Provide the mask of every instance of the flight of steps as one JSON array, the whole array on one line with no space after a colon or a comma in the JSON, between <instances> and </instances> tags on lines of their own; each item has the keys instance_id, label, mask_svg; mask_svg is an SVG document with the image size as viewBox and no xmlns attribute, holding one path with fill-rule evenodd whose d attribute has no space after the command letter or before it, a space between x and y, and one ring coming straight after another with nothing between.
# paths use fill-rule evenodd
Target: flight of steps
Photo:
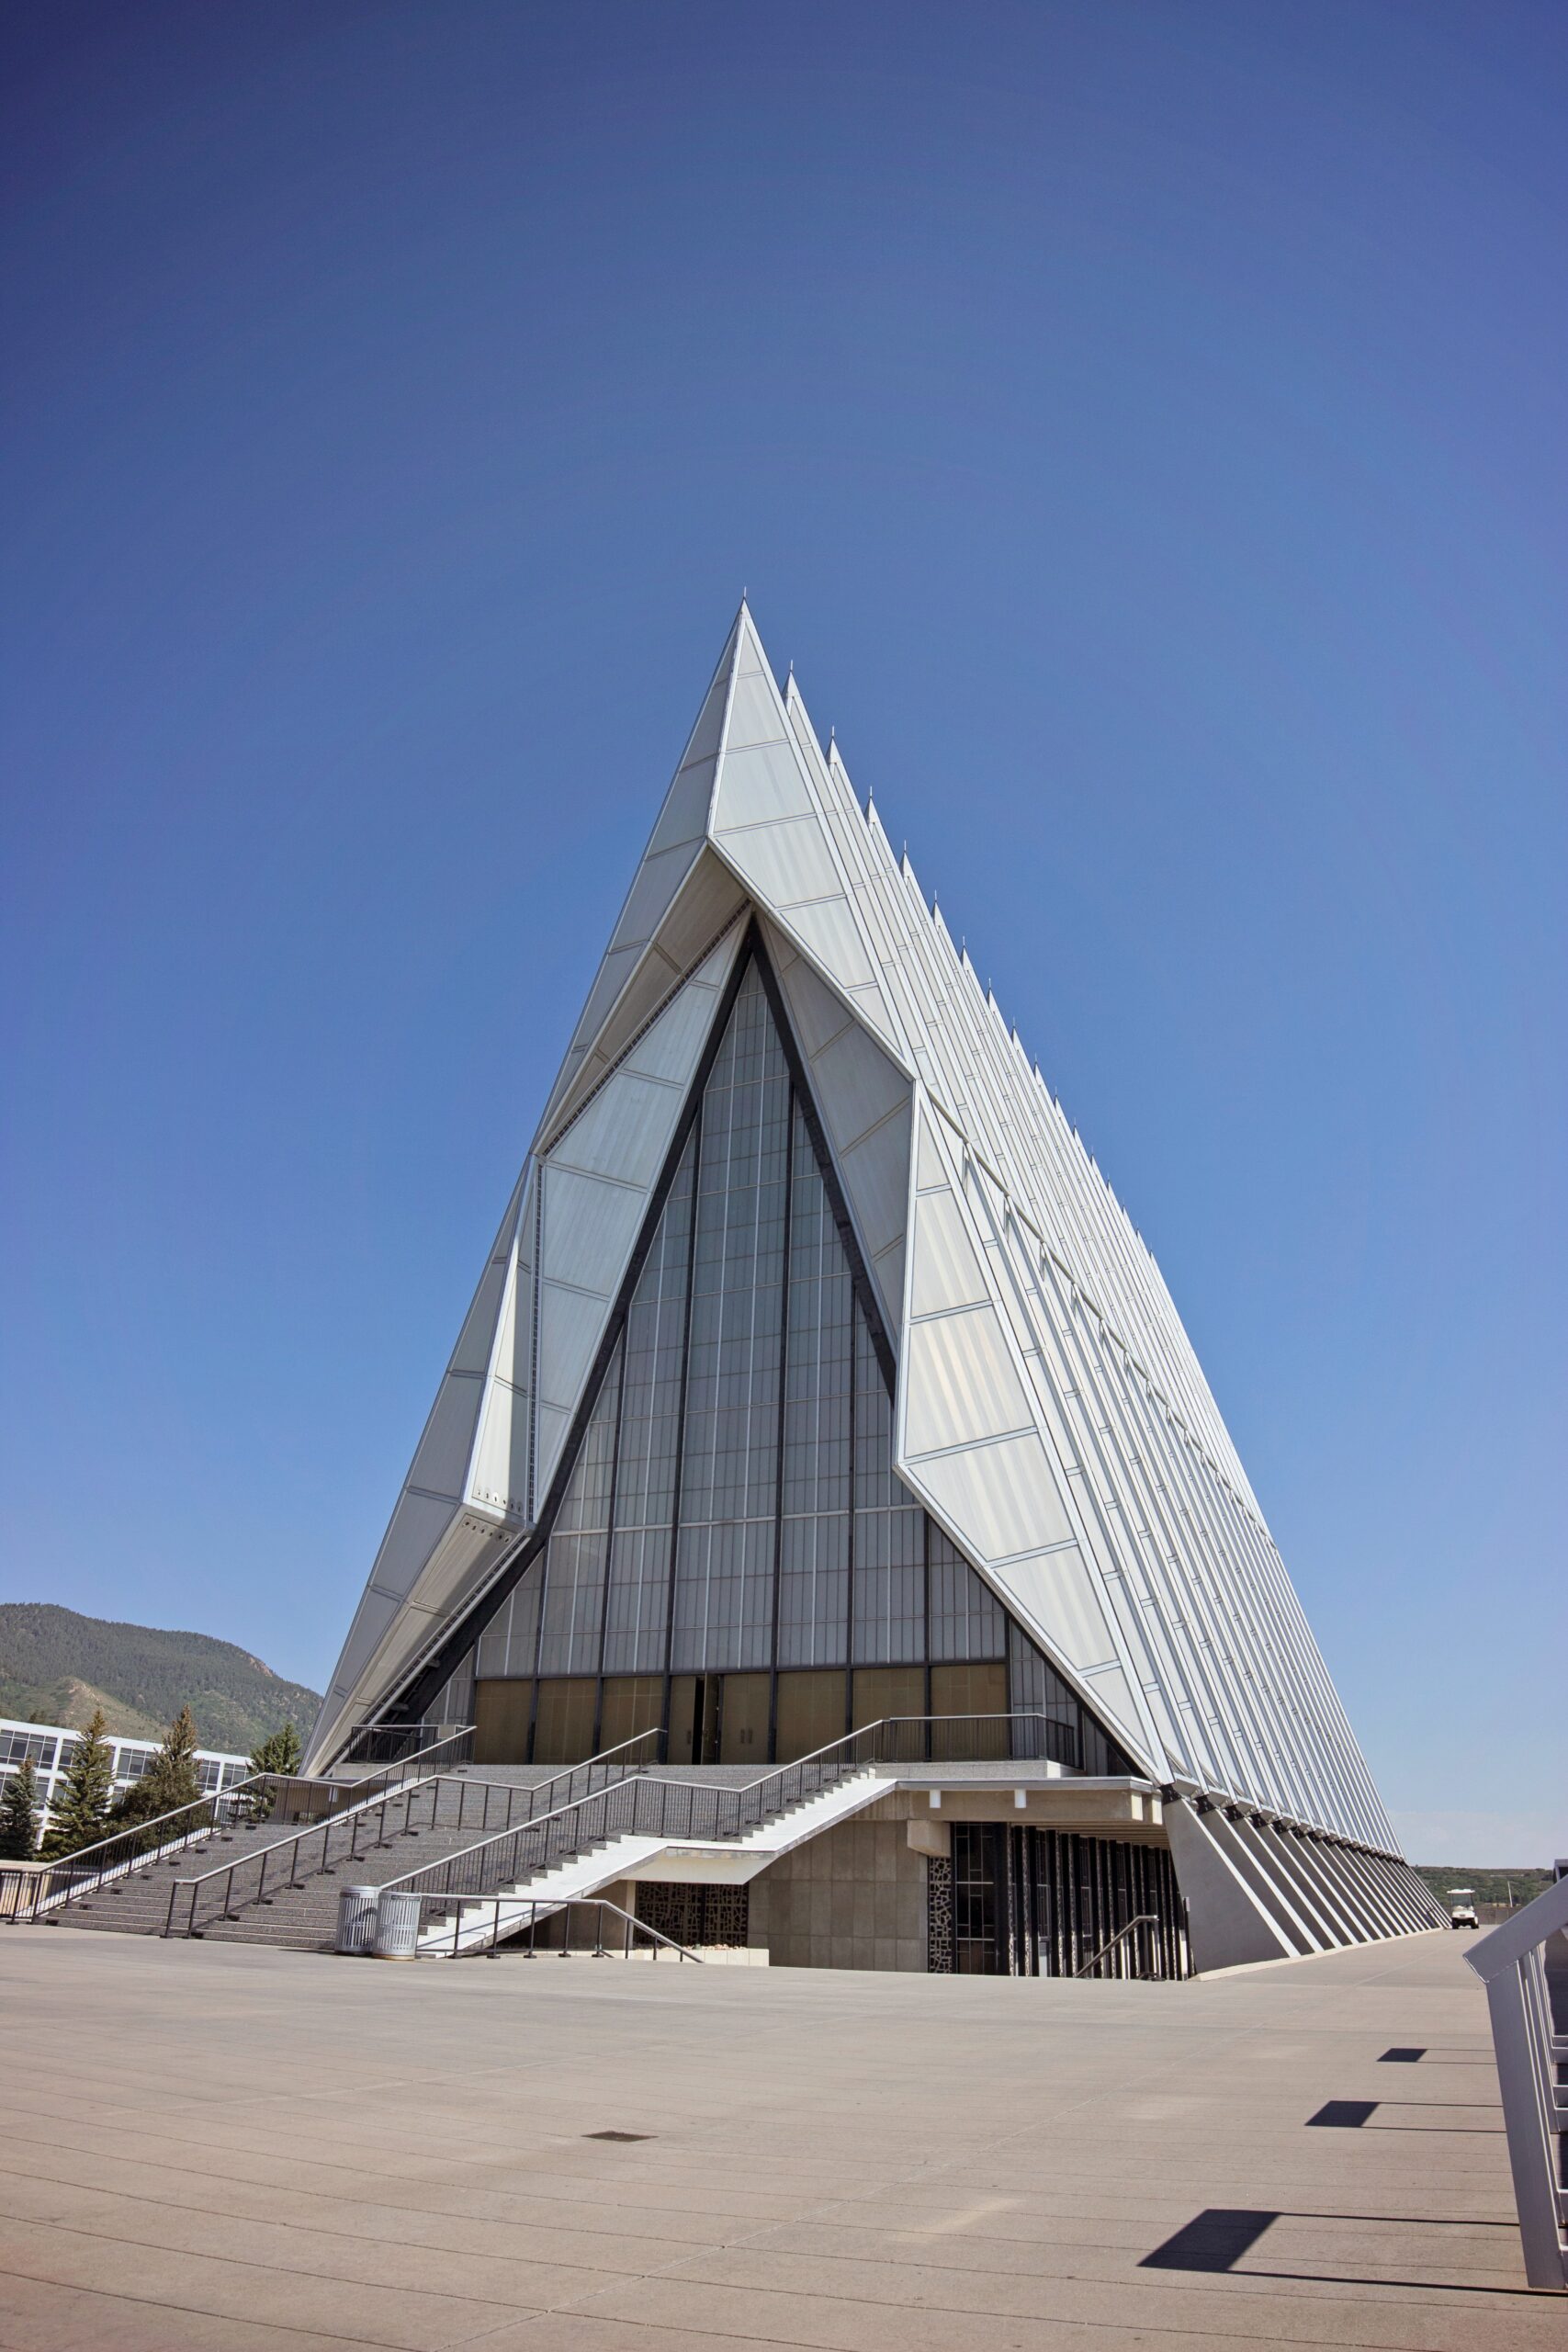
<instances>
[{"instance_id":1,"label":"flight of steps","mask_svg":"<svg viewBox=\"0 0 1568 2352\"><path fill-rule=\"evenodd\" d=\"M242 1873L231 1918L208 1917L196 1929L202 1939L271 1944L303 1950L330 1950L334 1939L338 1893L344 1885L381 1883L472 1846L479 1833L472 1820L459 1827L460 1784L454 1775L439 1783L434 1825L409 1830L403 1825L409 1810L423 1814L429 1797L410 1792L406 1803L394 1798L382 1818L380 1842L365 1844L357 1854L336 1854L326 1871L317 1867L294 1888L282 1883L259 1902L249 1894L249 1873ZM60 1927L146 1935L164 1934L174 1884L227 1866L297 1834L292 1824L270 1822L255 1827L225 1829L183 1846L170 1856L154 1858L45 1916ZM313 1860L317 1848L312 1838L304 1850ZM338 1846L352 1816L343 1816Z\"/></svg>"},{"instance_id":2,"label":"flight of steps","mask_svg":"<svg viewBox=\"0 0 1568 2352\"><path fill-rule=\"evenodd\" d=\"M606 1886L648 1864L671 1847L690 1854L776 1856L852 1816L882 1794L887 1783L873 1770L863 1769L780 1809L738 1837L714 1840L637 1833L626 1834L564 1857L531 1879L490 1890L488 1897L465 1907L454 1936L453 1922L432 1926L421 1941L428 1951L460 1956L487 1950L495 1942L524 1934L568 1903L590 1899ZM650 1781L682 1777L673 1771L646 1775Z\"/></svg>"},{"instance_id":3,"label":"flight of steps","mask_svg":"<svg viewBox=\"0 0 1568 2352\"><path fill-rule=\"evenodd\" d=\"M268 1823L262 1826L219 1830L184 1845L167 1857L152 1857L98 1886L42 1914L42 1924L78 1929L154 1935L164 1932L174 1883L238 1860L288 1833Z\"/></svg>"},{"instance_id":4,"label":"flight of steps","mask_svg":"<svg viewBox=\"0 0 1568 2352\"><path fill-rule=\"evenodd\" d=\"M233 1919L211 1919L197 1930L203 1940L240 1942L312 1951L331 1951L334 1944L339 1894L347 1885L380 1886L471 1847L475 1841L473 1830L438 1826L409 1833L396 1832L387 1845L369 1849L265 1899L239 1907Z\"/></svg>"}]
</instances>

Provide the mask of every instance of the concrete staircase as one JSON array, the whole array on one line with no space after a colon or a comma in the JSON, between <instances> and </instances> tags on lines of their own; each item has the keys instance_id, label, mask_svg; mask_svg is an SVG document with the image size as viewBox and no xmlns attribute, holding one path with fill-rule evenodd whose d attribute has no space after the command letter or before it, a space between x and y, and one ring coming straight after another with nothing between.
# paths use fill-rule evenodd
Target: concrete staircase
<instances>
[{"instance_id":1,"label":"concrete staircase","mask_svg":"<svg viewBox=\"0 0 1568 2352\"><path fill-rule=\"evenodd\" d=\"M359 1852L303 1871L298 1886L279 1885L260 1901L246 1893L243 1874L234 1898L234 1917L205 1917L195 1931L198 1938L329 1951L334 1940L338 1893L344 1884L380 1884L425 1863L437 1861L474 1843L474 1827L457 1826L461 1781L454 1775L437 1783L433 1824L410 1829L403 1826L412 1804L395 1796L386 1806L381 1835ZM85 1895L72 1898L46 1916L48 1923L69 1928L147 1935L164 1934L175 1885L243 1860L298 1835L293 1825L270 1822L255 1827L218 1830L165 1857L152 1856ZM302 1850L310 1856L317 1841L312 1838ZM346 1826L353 1815L336 1816ZM400 1795L412 1801L412 1789Z\"/></svg>"},{"instance_id":2,"label":"concrete staircase","mask_svg":"<svg viewBox=\"0 0 1568 2352\"><path fill-rule=\"evenodd\" d=\"M185 1844L165 1856L152 1855L104 1882L90 1893L70 1897L41 1915L40 1924L74 1929L152 1935L164 1932L173 1885L178 1881L241 1859L288 1833L269 1823L256 1826L220 1829Z\"/></svg>"},{"instance_id":3,"label":"concrete staircase","mask_svg":"<svg viewBox=\"0 0 1568 2352\"><path fill-rule=\"evenodd\" d=\"M784 1852L843 1821L883 1795L890 1784L886 1777L863 1769L780 1811L735 1838L700 1839L637 1833L615 1838L566 1857L530 1880L495 1888L464 1908L455 1928L451 1918L434 1924L422 1938L422 1948L432 1955L464 1956L525 1932L571 1902L588 1899L619 1880L641 1876L697 1880L712 1883L744 1883ZM644 1777L653 1783L667 1776L655 1773Z\"/></svg>"},{"instance_id":4,"label":"concrete staircase","mask_svg":"<svg viewBox=\"0 0 1568 2352\"><path fill-rule=\"evenodd\" d=\"M225 1892L214 1879L192 1930L198 1939L315 1951L333 1950L339 1894L345 1885L385 1886L468 1851L478 1844L472 1822L458 1824L464 1785L491 1778L483 1770L414 1784L386 1803L358 1853L341 1852L351 1815L340 1815L326 1863L313 1834L300 1849L299 1883L286 1883L292 1853L282 1861L283 1878L263 1897L254 1893L256 1872L241 1871L229 1917L217 1910ZM781 1853L872 1802L888 1783L863 1770L792 1804L736 1838L696 1839L656 1834L611 1836L568 1853L529 1882L500 1886L464 1909L456 1944L458 1953L485 1950L494 1941L496 1896L517 1907L501 1913L502 1939L629 1875L743 1883ZM297 1835L289 1826L269 1823L257 1827L217 1830L165 1857L154 1856L49 1915L51 1924L78 1930L162 1935L175 1885L245 1860ZM428 1951L453 1946L451 1917L422 1939ZM531 1772L493 1776L515 1789L550 1777ZM647 1781L680 1780L675 1773L651 1773Z\"/></svg>"}]
</instances>

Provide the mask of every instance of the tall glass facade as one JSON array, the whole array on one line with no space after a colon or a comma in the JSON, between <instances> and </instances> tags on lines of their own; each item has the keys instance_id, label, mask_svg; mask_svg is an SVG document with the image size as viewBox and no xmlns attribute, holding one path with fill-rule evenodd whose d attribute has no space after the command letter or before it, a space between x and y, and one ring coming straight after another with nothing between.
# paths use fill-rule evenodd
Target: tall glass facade
<instances>
[{"instance_id":1,"label":"tall glass facade","mask_svg":"<svg viewBox=\"0 0 1568 2352\"><path fill-rule=\"evenodd\" d=\"M473 1658L479 1754L487 1760L570 1761L658 1724L668 1727L671 1756L690 1760L788 1760L884 1714L998 1717L1025 1707L1045 1719L1045 1751L1094 1772L1128 1769L1098 1725L895 1476L890 1390L843 1239L844 1223L754 956L745 968L552 1524L516 1586L482 1628Z\"/></svg>"}]
</instances>

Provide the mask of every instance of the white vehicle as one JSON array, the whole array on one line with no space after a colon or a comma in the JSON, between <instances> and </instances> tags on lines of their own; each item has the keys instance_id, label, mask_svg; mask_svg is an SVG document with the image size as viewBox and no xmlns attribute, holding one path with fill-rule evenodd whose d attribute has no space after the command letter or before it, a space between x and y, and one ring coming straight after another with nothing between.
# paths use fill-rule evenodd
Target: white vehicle
<instances>
[{"instance_id":1,"label":"white vehicle","mask_svg":"<svg viewBox=\"0 0 1568 2352\"><path fill-rule=\"evenodd\" d=\"M1478 1928L1478 1918L1473 1905L1473 1890L1466 1888L1453 1888L1449 1890L1450 1896L1454 1899L1450 1914L1450 1925L1454 1929Z\"/></svg>"}]
</instances>

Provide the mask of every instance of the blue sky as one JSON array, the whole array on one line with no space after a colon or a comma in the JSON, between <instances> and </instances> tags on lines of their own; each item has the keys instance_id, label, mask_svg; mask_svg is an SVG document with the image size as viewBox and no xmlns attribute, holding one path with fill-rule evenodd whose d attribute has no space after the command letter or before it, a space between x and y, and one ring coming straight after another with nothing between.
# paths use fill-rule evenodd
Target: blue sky
<instances>
[{"instance_id":1,"label":"blue sky","mask_svg":"<svg viewBox=\"0 0 1568 2352\"><path fill-rule=\"evenodd\" d=\"M1525 1863L1568 1849L1562 1720L1564 1252L1563 302L1568 19L1559 6L1102 1L960 8L444 6L33 5L7 13L4 152L6 1179L1 1593L229 1636L318 1687L328 1671L532 1125L743 583L776 666L789 661L1158 1255L1382 1788L1416 1859Z\"/></svg>"}]
</instances>

